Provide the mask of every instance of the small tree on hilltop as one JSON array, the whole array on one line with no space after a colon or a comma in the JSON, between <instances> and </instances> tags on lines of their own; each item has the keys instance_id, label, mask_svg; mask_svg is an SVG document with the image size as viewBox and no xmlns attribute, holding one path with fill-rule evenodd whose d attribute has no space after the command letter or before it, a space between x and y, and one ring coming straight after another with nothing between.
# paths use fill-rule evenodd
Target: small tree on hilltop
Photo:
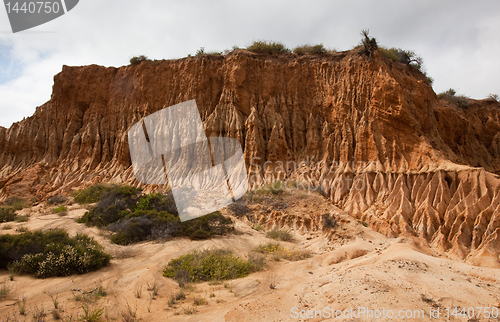
<instances>
[{"instance_id":1,"label":"small tree on hilltop","mask_svg":"<svg viewBox=\"0 0 500 322\"><path fill-rule=\"evenodd\" d=\"M363 29L360 34L364 37L361 41L362 49L362 53L368 55L370 60L371 60L373 53L374 52L378 49L378 45L376 40L374 37L370 38L369 35L369 29Z\"/></svg>"},{"instance_id":2,"label":"small tree on hilltop","mask_svg":"<svg viewBox=\"0 0 500 322\"><path fill-rule=\"evenodd\" d=\"M144 61L149 61L149 59L148 57L144 55L139 55L141 56L135 56L130 59L130 60L131 65L137 65Z\"/></svg>"},{"instance_id":3,"label":"small tree on hilltop","mask_svg":"<svg viewBox=\"0 0 500 322\"><path fill-rule=\"evenodd\" d=\"M490 99L492 99L498 102L500 98L498 94L489 94L488 97Z\"/></svg>"}]
</instances>

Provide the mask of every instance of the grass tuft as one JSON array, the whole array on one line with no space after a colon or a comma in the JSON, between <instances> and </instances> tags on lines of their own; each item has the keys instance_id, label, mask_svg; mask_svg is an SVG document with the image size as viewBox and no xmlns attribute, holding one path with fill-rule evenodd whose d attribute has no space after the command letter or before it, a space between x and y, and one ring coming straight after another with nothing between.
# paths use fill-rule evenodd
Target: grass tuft
<instances>
[{"instance_id":1,"label":"grass tuft","mask_svg":"<svg viewBox=\"0 0 500 322\"><path fill-rule=\"evenodd\" d=\"M206 299L199 296L197 296L193 298L193 301L194 305L199 306L204 305L208 305L208 301Z\"/></svg>"},{"instance_id":2,"label":"grass tuft","mask_svg":"<svg viewBox=\"0 0 500 322\"><path fill-rule=\"evenodd\" d=\"M58 320L62 319L62 317L59 311L60 310L55 309L54 308L51 312L53 319L57 321Z\"/></svg>"},{"instance_id":3,"label":"grass tuft","mask_svg":"<svg viewBox=\"0 0 500 322\"><path fill-rule=\"evenodd\" d=\"M55 208L54 208L52 212L55 214L65 213L67 210L68 209L64 206L59 206Z\"/></svg>"},{"instance_id":4,"label":"grass tuft","mask_svg":"<svg viewBox=\"0 0 500 322\"><path fill-rule=\"evenodd\" d=\"M5 283L0 286L0 300L2 300L6 299L9 294L11 290L9 286Z\"/></svg>"},{"instance_id":5,"label":"grass tuft","mask_svg":"<svg viewBox=\"0 0 500 322\"><path fill-rule=\"evenodd\" d=\"M18 310L20 315L25 315L26 313L26 303L27 297L25 296L23 296L21 300L17 300L16 303L17 301Z\"/></svg>"},{"instance_id":6,"label":"grass tuft","mask_svg":"<svg viewBox=\"0 0 500 322\"><path fill-rule=\"evenodd\" d=\"M83 310L83 314L79 319L79 321L88 322L97 322L102 321L102 316L104 313L104 308L98 305L92 307L88 304L90 303L84 303L81 307Z\"/></svg>"},{"instance_id":7,"label":"grass tuft","mask_svg":"<svg viewBox=\"0 0 500 322\"><path fill-rule=\"evenodd\" d=\"M150 297L151 299L155 299L158 294L159 290L162 286L162 285L158 283L156 279L155 279L151 286L148 282L147 284L147 290L150 294Z\"/></svg>"},{"instance_id":8,"label":"grass tuft","mask_svg":"<svg viewBox=\"0 0 500 322\"><path fill-rule=\"evenodd\" d=\"M33 321L36 322L41 322L45 321L45 318L47 314L44 309L43 306L40 309L36 304L33 310L32 308L32 313Z\"/></svg>"},{"instance_id":9,"label":"grass tuft","mask_svg":"<svg viewBox=\"0 0 500 322\"><path fill-rule=\"evenodd\" d=\"M276 228L271 229L273 230L267 232L266 234L268 238L274 239L280 241L288 241L286 242L292 241L294 240L293 236L290 231Z\"/></svg>"}]
</instances>

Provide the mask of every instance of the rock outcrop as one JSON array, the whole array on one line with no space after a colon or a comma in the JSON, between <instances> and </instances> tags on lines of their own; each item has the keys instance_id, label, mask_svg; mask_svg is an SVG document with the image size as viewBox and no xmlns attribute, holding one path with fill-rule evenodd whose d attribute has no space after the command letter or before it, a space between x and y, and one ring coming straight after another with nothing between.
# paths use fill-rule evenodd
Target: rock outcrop
<instances>
[{"instance_id":1,"label":"rock outcrop","mask_svg":"<svg viewBox=\"0 0 500 322\"><path fill-rule=\"evenodd\" d=\"M142 118L167 106L194 99L198 105L207 136L223 136L237 138L242 143L251 186L279 179L292 178L309 184L318 189L336 205L373 228L389 236L405 235L418 236L432 245L461 258L479 262L484 258L497 263L500 250L500 184L500 104L494 100L470 101L468 109L460 108L438 98L424 76L412 67L391 61L375 53L371 61L354 51L323 55L259 54L238 50L225 56L210 55L165 61L147 61L137 65L117 68L96 66L72 67L64 66L62 72L55 76L52 97L31 116L7 129L0 127L0 200L14 194L41 199L95 182L113 182L139 185L134 178L129 155L127 130Z\"/></svg>"}]
</instances>

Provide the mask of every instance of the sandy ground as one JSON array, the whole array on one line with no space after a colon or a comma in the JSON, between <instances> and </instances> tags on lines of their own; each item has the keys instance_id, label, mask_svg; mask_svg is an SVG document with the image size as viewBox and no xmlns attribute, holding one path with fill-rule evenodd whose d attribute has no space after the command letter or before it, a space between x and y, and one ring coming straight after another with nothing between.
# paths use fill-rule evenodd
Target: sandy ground
<instances>
[{"instance_id":1,"label":"sandy ground","mask_svg":"<svg viewBox=\"0 0 500 322\"><path fill-rule=\"evenodd\" d=\"M33 321L35 313L45 311L44 321L54 321L51 311L55 308L49 293L57 296L60 314L64 321L75 321L82 317L85 303L78 300L79 290L86 292L102 286L108 294L89 304L90 309L104 308L103 319L113 321L134 321L128 313L132 311L140 321L321 321L328 320L357 321L497 321L500 314L500 270L492 268L480 268L447 258L446 254L439 254L414 240L406 238L389 239L367 228L345 214L335 214L340 220L338 226L330 233L316 230L295 232L296 241L292 243L281 243L287 250L302 249L311 251L312 257L301 261L269 261L265 270L251 274L245 278L219 283L197 283L186 287L187 298L169 307L169 299L181 289L176 283L163 277L161 271L169 260L196 249L229 247L244 256L260 244L270 242L263 231L255 231L248 220L235 219L238 234L201 241L178 239L161 242L150 241L128 246L119 246L110 243L105 233L74 222L87 210L76 204L69 207L69 215L62 217L51 213L52 207L43 204L23 211L31 215L29 221L24 223L5 223L0 225L0 233L15 233L20 225L32 230L38 229L63 228L71 234L79 232L94 236L114 257L109 266L93 273L60 278L36 279L30 276L15 276L12 282L8 271L0 271L0 283L7 285L10 291L7 299L0 301L0 321ZM331 209L328 202L315 197L303 200L303 208L295 208L296 212L309 211L312 202L315 209ZM17 301L26 296L26 315L20 315ZM159 287L158 295L152 300L148 289L155 284ZM194 303L196 298L206 299L200 306ZM13 228L4 229L7 224Z\"/></svg>"}]
</instances>

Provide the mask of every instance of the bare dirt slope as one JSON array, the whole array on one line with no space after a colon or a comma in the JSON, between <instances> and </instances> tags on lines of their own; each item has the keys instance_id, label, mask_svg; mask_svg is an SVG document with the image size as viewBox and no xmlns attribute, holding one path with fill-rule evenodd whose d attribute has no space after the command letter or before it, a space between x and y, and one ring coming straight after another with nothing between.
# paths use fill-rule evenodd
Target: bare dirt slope
<instances>
[{"instance_id":1,"label":"bare dirt slope","mask_svg":"<svg viewBox=\"0 0 500 322\"><path fill-rule=\"evenodd\" d=\"M372 230L348 215L319 195L298 191L277 196L253 194L247 200L251 210L244 215L225 210L226 214L233 215L239 234L202 241L179 239L167 241L150 241L128 246L119 246L110 243L105 233L75 222L86 210L77 204L70 206L69 215L62 217L52 214L49 206L41 205L22 211L30 214L29 222L1 224L2 233L15 233L19 225L31 230L38 229L63 228L71 234L82 232L94 237L115 257L109 266L96 272L60 278L35 279L29 276L15 276L13 281L9 281L10 272L0 271L0 281L12 289L7 299L0 302L0 321L32 320L32 313L43 309L47 312L46 321L51 321L53 305L48 293L58 294L59 304L66 321L82 316L84 302L77 301L80 292L75 290L90 291L102 285L108 294L90 304L90 308L103 307L106 319L122 321L129 307L143 321L323 321L323 318L307 319L308 310L322 310L326 307L346 312L360 307L394 313L393 320L400 321L397 314L425 314L421 321L436 321L429 316L431 308L434 312L439 308L442 315L439 321L476 321L462 318L443 318L446 309L477 307L496 307L500 301L500 273L499 269L475 267L451 258L446 254L430 248L417 238L389 238ZM197 283L184 287L188 297L170 306L168 302L181 289L177 283L163 277L161 271L169 260L196 249L229 247L243 257L260 244L272 241L260 229L259 225L266 229L276 226L292 228L296 242L280 243L288 250L310 250L312 257L299 261L269 261L266 269L243 278L220 283ZM339 321L372 321L371 316L361 315L359 309L354 316L343 316ZM16 300L26 297L27 316L20 316ZM323 214L331 215L338 223L332 228L324 227ZM157 297L151 301L149 290L155 284L160 286ZM206 299L206 303L195 305L196 298ZM498 321L480 316L479 321ZM294 318L301 310L304 318ZM11 229L2 229L7 225L12 225ZM262 212L271 212L264 218Z\"/></svg>"}]
</instances>

